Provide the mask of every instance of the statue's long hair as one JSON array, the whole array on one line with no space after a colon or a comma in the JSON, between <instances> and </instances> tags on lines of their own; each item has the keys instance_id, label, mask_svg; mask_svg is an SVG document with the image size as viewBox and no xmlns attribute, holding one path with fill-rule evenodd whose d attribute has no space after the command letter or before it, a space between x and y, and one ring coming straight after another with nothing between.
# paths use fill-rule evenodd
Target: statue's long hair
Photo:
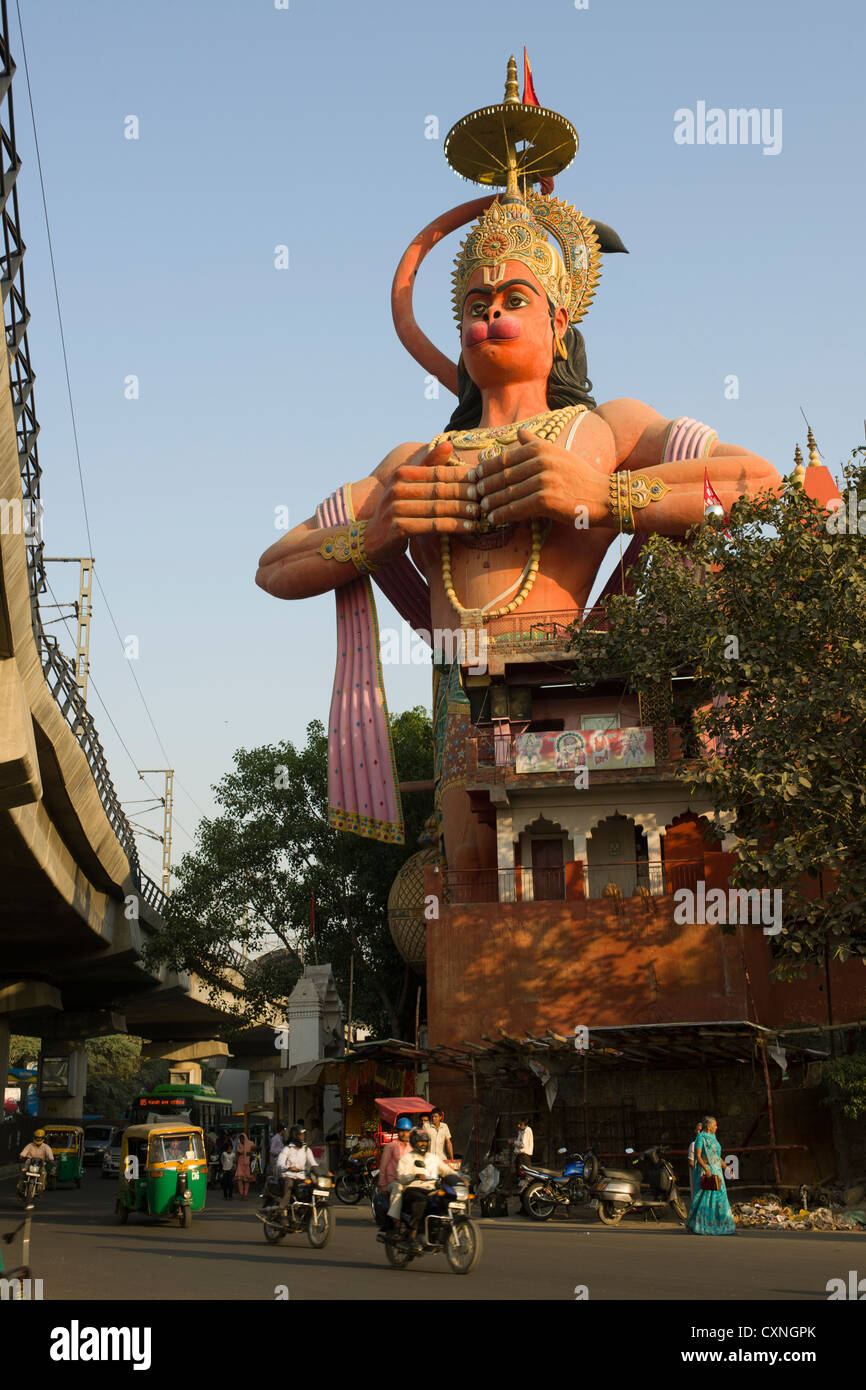
<instances>
[{"instance_id":1,"label":"statue's long hair","mask_svg":"<svg viewBox=\"0 0 866 1390\"><path fill-rule=\"evenodd\" d=\"M568 356L564 358L555 353L547 384L547 400L550 410L573 404L584 404L591 408L597 403L591 394L592 384L587 375L587 362L584 338L577 328L569 324L563 339ZM446 427L447 431L473 428L479 425L482 413L482 398L480 390L465 370L461 353L458 365L458 403ZM556 307L548 300L552 326Z\"/></svg>"}]
</instances>

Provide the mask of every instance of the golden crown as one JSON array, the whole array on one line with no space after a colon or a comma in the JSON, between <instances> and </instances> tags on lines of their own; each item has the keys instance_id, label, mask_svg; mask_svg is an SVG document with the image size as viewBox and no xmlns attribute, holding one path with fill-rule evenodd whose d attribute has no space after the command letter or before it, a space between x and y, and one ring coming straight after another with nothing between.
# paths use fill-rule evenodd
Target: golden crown
<instances>
[{"instance_id":1,"label":"golden crown","mask_svg":"<svg viewBox=\"0 0 866 1390\"><path fill-rule=\"evenodd\" d=\"M469 232L454 262L454 312L460 323L468 279L479 266L493 267L510 259L522 262L533 272L555 306L565 308L572 323L580 320L589 308L601 271L601 251L594 224L571 206L555 197L531 191L533 184L552 177L570 165L578 148L577 130L561 115L538 105L530 86L531 102L522 102L518 95L516 60L512 55L508 63L504 102L480 109L459 120L446 137L444 151L449 163L461 175L485 186L505 185L504 200L496 199Z\"/></svg>"},{"instance_id":2,"label":"golden crown","mask_svg":"<svg viewBox=\"0 0 866 1390\"><path fill-rule=\"evenodd\" d=\"M556 308L565 308L571 322L576 323L584 316L594 295L601 272L601 251L594 224L568 204L552 196L529 192L524 200L494 201L474 225L460 247L453 272L453 306L456 319L460 323L468 283L475 270L482 266L492 267L510 260L522 262L530 269Z\"/></svg>"}]
</instances>

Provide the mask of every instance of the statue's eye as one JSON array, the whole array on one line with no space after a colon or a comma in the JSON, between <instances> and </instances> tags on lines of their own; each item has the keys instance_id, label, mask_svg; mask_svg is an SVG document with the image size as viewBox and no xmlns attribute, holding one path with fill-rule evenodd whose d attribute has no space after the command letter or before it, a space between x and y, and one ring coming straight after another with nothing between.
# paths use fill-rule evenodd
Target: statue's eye
<instances>
[{"instance_id":1,"label":"statue's eye","mask_svg":"<svg viewBox=\"0 0 866 1390\"><path fill-rule=\"evenodd\" d=\"M524 295L518 292L514 292L508 297L507 306L510 309L518 309L527 306L529 302L528 298Z\"/></svg>"},{"instance_id":2,"label":"statue's eye","mask_svg":"<svg viewBox=\"0 0 866 1390\"><path fill-rule=\"evenodd\" d=\"M480 299L473 302L470 306L468 312L470 317L478 317L482 316L486 308L486 301Z\"/></svg>"}]
</instances>

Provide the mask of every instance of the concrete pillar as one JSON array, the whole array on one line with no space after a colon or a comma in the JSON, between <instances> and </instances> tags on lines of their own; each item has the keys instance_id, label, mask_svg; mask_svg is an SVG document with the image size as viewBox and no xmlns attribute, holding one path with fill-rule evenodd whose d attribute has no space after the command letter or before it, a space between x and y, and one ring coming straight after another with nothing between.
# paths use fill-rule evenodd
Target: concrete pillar
<instances>
[{"instance_id":1,"label":"concrete pillar","mask_svg":"<svg viewBox=\"0 0 866 1390\"><path fill-rule=\"evenodd\" d=\"M10 1041L11 1029L7 1018L0 1014L0 1076L4 1090L6 1085L10 1060Z\"/></svg>"},{"instance_id":2,"label":"concrete pillar","mask_svg":"<svg viewBox=\"0 0 866 1390\"><path fill-rule=\"evenodd\" d=\"M662 858L661 843L661 831L657 830L646 830L649 866L648 870L649 880L648 885L650 893L654 895L663 894L665 890L664 876L660 864Z\"/></svg>"},{"instance_id":3,"label":"concrete pillar","mask_svg":"<svg viewBox=\"0 0 866 1390\"><path fill-rule=\"evenodd\" d=\"M499 901L506 902L515 901L515 871L513 817L510 809L497 808L496 819L497 851L497 862L499 885Z\"/></svg>"},{"instance_id":4,"label":"concrete pillar","mask_svg":"<svg viewBox=\"0 0 866 1390\"><path fill-rule=\"evenodd\" d=\"M84 1112L84 1100L87 1084L87 1051L83 1041L50 1042L40 1053L37 1092L39 1099L39 1117L43 1119L58 1119L81 1120Z\"/></svg>"}]
</instances>

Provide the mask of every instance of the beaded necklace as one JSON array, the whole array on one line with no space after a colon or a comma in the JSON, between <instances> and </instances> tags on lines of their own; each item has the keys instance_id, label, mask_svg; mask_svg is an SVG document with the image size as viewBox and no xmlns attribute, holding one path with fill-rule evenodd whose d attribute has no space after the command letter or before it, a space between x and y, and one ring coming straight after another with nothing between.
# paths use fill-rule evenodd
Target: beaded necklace
<instances>
[{"instance_id":1,"label":"beaded necklace","mask_svg":"<svg viewBox=\"0 0 866 1390\"><path fill-rule=\"evenodd\" d=\"M461 431L444 432L434 438L430 447L446 439L451 441L455 449L470 451L481 450L480 461L487 461L503 451L503 446L516 442L519 429L530 429L541 438L554 442L567 424L589 407L582 405L570 405L551 412L544 412L525 420L508 425ZM531 545L530 556L520 576L520 589L511 602L495 609L465 607L458 599L453 583L450 538L447 534L440 537L442 579L446 595L451 605L460 616L464 627L482 625L511 613L525 602L535 583L543 544L542 525L536 518L531 521Z\"/></svg>"}]
</instances>

